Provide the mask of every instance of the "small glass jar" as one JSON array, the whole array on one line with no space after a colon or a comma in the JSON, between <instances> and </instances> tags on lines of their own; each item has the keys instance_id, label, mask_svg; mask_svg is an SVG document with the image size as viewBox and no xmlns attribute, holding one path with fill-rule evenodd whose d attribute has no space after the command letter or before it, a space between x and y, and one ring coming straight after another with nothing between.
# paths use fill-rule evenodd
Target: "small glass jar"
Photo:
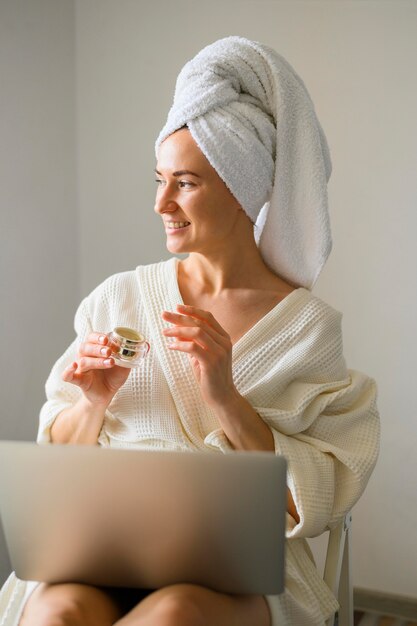
<instances>
[{"instance_id":1,"label":"small glass jar","mask_svg":"<svg viewBox=\"0 0 417 626\"><path fill-rule=\"evenodd\" d=\"M106 335L109 339L109 346L112 350L112 355L117 365L128 368L134 368L139 366L142 359L149 353L150 345L139 332L133 329L125 327L117 327Z\"/></svg>"}]
</instances>

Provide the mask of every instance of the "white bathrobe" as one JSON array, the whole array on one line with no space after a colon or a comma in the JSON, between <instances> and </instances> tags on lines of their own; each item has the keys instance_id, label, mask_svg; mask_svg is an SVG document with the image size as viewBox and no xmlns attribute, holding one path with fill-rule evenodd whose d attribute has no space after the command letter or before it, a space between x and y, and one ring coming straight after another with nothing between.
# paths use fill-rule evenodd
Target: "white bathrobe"
<instances>
[{"instance_id":1,"label":"white bathrobe","mask_svg":"<svg viewBox=\"0 0 417 626\"><path fill-rule=\"evenodd\" d=\"M288 481L300 518L298 525L287 513L286 590L280 596L267 596L274 626L322 626L328 615L337 608L336 600L323 581L314 564L305 538L319 535L351 509L364 490L377 458L379 438L379 421L375 403L376 393L374 382L363 374L347 369L342 354L341 315L302 287L294 291L256 323L233 347L233 371L236 387L268 424L274 436L276 453L285 455L288 462ZM138 369L134 369L109 406L98 441L102 446L173 450L177 449L230 451L230 446L215 415L203 402L186 354L169 350L161 330L166 324L161 318L161 310L173 310L182 300L177 281L177 259L173 259L111 276L82 301L75 316L76 338L54 366L46 384L47 401L41 410L38 443L50 443L50 428L57 414L76 401L80 393L78 388L61 380L61 372L76 356L79 343L92 331L107 332L117 325L138 328L151 343L151 351ZM0 592L0 626L17 626L25 601L37 583L21 581L12 573Z\"/></svg>"}]
</instances>

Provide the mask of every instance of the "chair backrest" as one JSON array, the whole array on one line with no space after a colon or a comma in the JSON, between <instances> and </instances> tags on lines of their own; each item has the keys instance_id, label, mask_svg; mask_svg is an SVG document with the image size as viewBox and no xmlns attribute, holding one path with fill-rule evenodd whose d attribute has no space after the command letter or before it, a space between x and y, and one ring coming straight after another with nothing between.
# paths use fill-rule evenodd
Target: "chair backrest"
<instances>
[{"instance_id":1,"label":"chair backrest","mask_svg":"<svg viewBox=\"0 0 417 626\"><path fill-rule=\"evenodd\" d=\"M324 570L324 580L339 601L339 609L337 613L337 626L353 626L354 622L353 596L353 592L350 563L351 561L351 532L352 516L350 512L341 520L337 526L330 530ZM333 614L326 622L326 626L335 626L335 615Z\"/></svg>"}]
</instances>

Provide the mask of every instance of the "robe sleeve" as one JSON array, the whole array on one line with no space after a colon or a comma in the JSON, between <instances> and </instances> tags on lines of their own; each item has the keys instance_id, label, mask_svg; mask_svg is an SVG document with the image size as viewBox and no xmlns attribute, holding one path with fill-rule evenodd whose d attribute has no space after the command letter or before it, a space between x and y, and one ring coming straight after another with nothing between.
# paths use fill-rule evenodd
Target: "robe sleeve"
<instances>
[{"instance_id":1,"label":"robe sleeve","mask_svg":"<svg viewBox=\"0 0 417 626\"><path fill-rule=\"evenodd\" d=\"M296 360L302 364L298 374L288 379L276 402L271 402L270 407L251 405L270 427L274 438L276 453L286 457L288 464L288 482L300 519L298 524L293 520L287 527L287 537L314 537L336 524L355 504L363 492L375 465L379 451L379 419L376 403L376 386L374 381L363 373L347 369L343 358L340 323L342 316L332 314L319 332L316 331L307 351L301 356L297 353Z\"/></svg>"},{"instance_id":2,"label":"robe sleeve","mask_svg":"<svg viewBox=\"0 0 417 626\"><path fill-rule=\"evenodd\" d=\"M344 389L331 393L325 391L325 398L317 397L313 403L320 404L325 400L326 406L310 427L303 432L289 436L282 432L269 411L257 406L257 411L270 426L274 439L276 453L286 457L288 464L288 483L301 521L289 529L288 537L314 537L335 524L352 508L364 491L377 459L379 448L379 423L375 400L376 396L375 383L361 373L350 371L350 381Z\"/></svg>"}]
</instances>

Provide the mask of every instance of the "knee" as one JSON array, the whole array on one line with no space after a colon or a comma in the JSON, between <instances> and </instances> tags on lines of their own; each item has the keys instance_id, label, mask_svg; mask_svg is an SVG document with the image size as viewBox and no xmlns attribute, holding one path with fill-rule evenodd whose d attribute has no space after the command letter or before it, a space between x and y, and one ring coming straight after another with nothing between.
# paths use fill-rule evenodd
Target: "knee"
<instances>
[{"instance_id":1,"label":"knee","mask_svg":"<svg viewBox=\"0 0 417 626\"><path fill-rule=\"evenodd\" d=\"M155 623L159 626L195 626L203 626L204 622L204 618L202 608L198 601L198 593L193 585L175 585L170 588L165 588L164 593L154 608L154 613Z\"/></svg>"},{"instance_id":2,"label":"knee","mask_svg":"<svg viewBox=\"0 0 417 626\"><path fill-rule=\"evenodd\" d=\"M19 626L33 626L41 624L44 626L80 626L86 622L84 620L85 616L82 607L75 599L67 598L58 600L46 598L29 607L24 611L22 619Z\"/></svg>"},{"instance_id":3,"label":"knee","mask_svg":"<svg viewBox=\"0 0 417 626\"><path fill-rule=\"evenodd\" d=\"M35 594L29 598L18 626L84 626L89 623L86 613L86 608L81 598L77 598L76 594L66 593L48 593L48 591Z\"/></svg>"}]
</instances>

